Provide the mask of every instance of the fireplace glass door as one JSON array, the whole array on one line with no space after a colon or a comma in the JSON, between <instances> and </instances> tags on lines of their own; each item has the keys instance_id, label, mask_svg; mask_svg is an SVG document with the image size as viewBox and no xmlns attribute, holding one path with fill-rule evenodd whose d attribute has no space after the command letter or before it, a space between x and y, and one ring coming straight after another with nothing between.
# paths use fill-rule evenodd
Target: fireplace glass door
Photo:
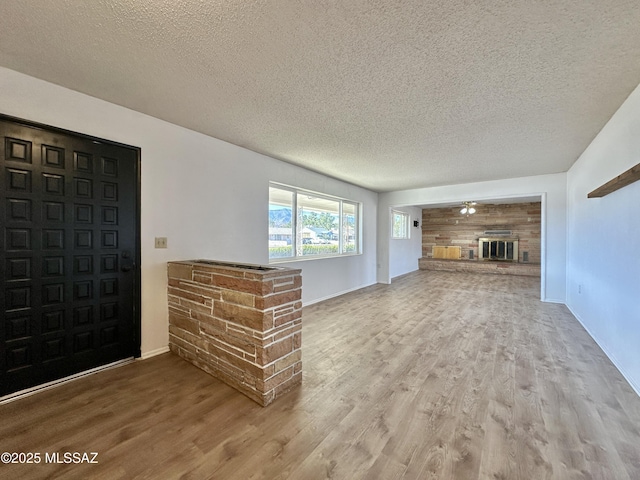
<instances>
[{"instance_id":1,"label":"fireplace glass door","mask_svg":"<svg viewBox=\"0 0 640 480\"><path fill-rule=\"evenodd\" d=\"M518 239L508 238L479 238L479 248L480 260L486 260L507 261L518 262Z\"/></svg>"}]
</instances>

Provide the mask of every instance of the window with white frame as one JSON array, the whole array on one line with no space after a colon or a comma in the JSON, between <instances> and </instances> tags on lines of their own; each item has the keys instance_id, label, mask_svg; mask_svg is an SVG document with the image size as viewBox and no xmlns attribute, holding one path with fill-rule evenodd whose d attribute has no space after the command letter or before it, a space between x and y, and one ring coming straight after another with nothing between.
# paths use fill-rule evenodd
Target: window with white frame
<instances>
[{"instance_id":1,"label":"window with white frame","mask_svg":"<svg viewBox=\"0 0 640 480\"><path fill-rule=\"evenodd\" d=\"M401 211L392 210L392 235L391 235L393 239L409 239L409 214Z\"/></svg>"},{"instance_id":2,"label":"window with white frame","mask_svg":"<svg viewBox=\"0 0 640 480\"><path fill-rule=\"evenodd\" d=\"M361 203L273 183L269 184L269 261L283 261L288 259L360 254L360 215Z\"/></svg>"}]
</instances>

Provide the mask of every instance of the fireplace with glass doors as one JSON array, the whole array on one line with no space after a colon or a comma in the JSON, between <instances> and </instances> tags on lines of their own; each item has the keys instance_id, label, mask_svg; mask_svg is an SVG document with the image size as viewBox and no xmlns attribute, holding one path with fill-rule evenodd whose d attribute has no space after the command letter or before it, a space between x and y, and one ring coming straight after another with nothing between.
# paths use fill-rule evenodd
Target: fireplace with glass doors
<instances>
[{"instance_id":1,"label":"fireplace with glass doors","mask_svg":"<svg viewBox=\"0 0 640 480\"><path fill-rule=\"evenodd\" d=\"M485 237L483 238L479 238L479 247L478 251L479 260L489 261L490 260L497 261L518 262L518 238L497 238Z\"/></svg>"}]
</instances>

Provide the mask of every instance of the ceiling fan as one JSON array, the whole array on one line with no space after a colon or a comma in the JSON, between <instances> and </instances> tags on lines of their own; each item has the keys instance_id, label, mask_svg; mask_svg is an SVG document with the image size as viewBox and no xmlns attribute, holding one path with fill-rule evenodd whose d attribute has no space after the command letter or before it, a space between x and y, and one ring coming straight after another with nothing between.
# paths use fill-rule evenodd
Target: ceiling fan
<instances>
[{"instance_id":1,"label":"ceiling fan","mask_svg":"<svg viewBox=\"0 0 640 480\"><path fill-rule=\"evenodd\" d=\"M473 206L477 205L477 202L473 201L465 201L467 202L463 202L463 206L461 210L460 209L460 213L464 215L464 214L468 215L473 214L476 212L476 208Z\"/></svg>"}]
</instances>

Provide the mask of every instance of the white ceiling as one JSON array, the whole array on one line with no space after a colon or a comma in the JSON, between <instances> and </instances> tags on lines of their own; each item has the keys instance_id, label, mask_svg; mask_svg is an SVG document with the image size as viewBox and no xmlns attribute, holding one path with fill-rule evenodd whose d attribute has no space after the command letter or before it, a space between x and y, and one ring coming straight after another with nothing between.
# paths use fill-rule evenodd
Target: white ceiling
<instances>
[{"instance_id":1,"label":"white ceiling","mask_svg":"<svg viewBox=\"0 0 640 480\"><path fill-rule=\"evenodd\" d=\"M266 1L232 0L216 2L199 0L0 0L0 65L13 69L377 191L383 191L516 177L566 171L640 81L640 2L636 0L559 1L379 0L286 0Z\"/></svg>"}]
</instances>

